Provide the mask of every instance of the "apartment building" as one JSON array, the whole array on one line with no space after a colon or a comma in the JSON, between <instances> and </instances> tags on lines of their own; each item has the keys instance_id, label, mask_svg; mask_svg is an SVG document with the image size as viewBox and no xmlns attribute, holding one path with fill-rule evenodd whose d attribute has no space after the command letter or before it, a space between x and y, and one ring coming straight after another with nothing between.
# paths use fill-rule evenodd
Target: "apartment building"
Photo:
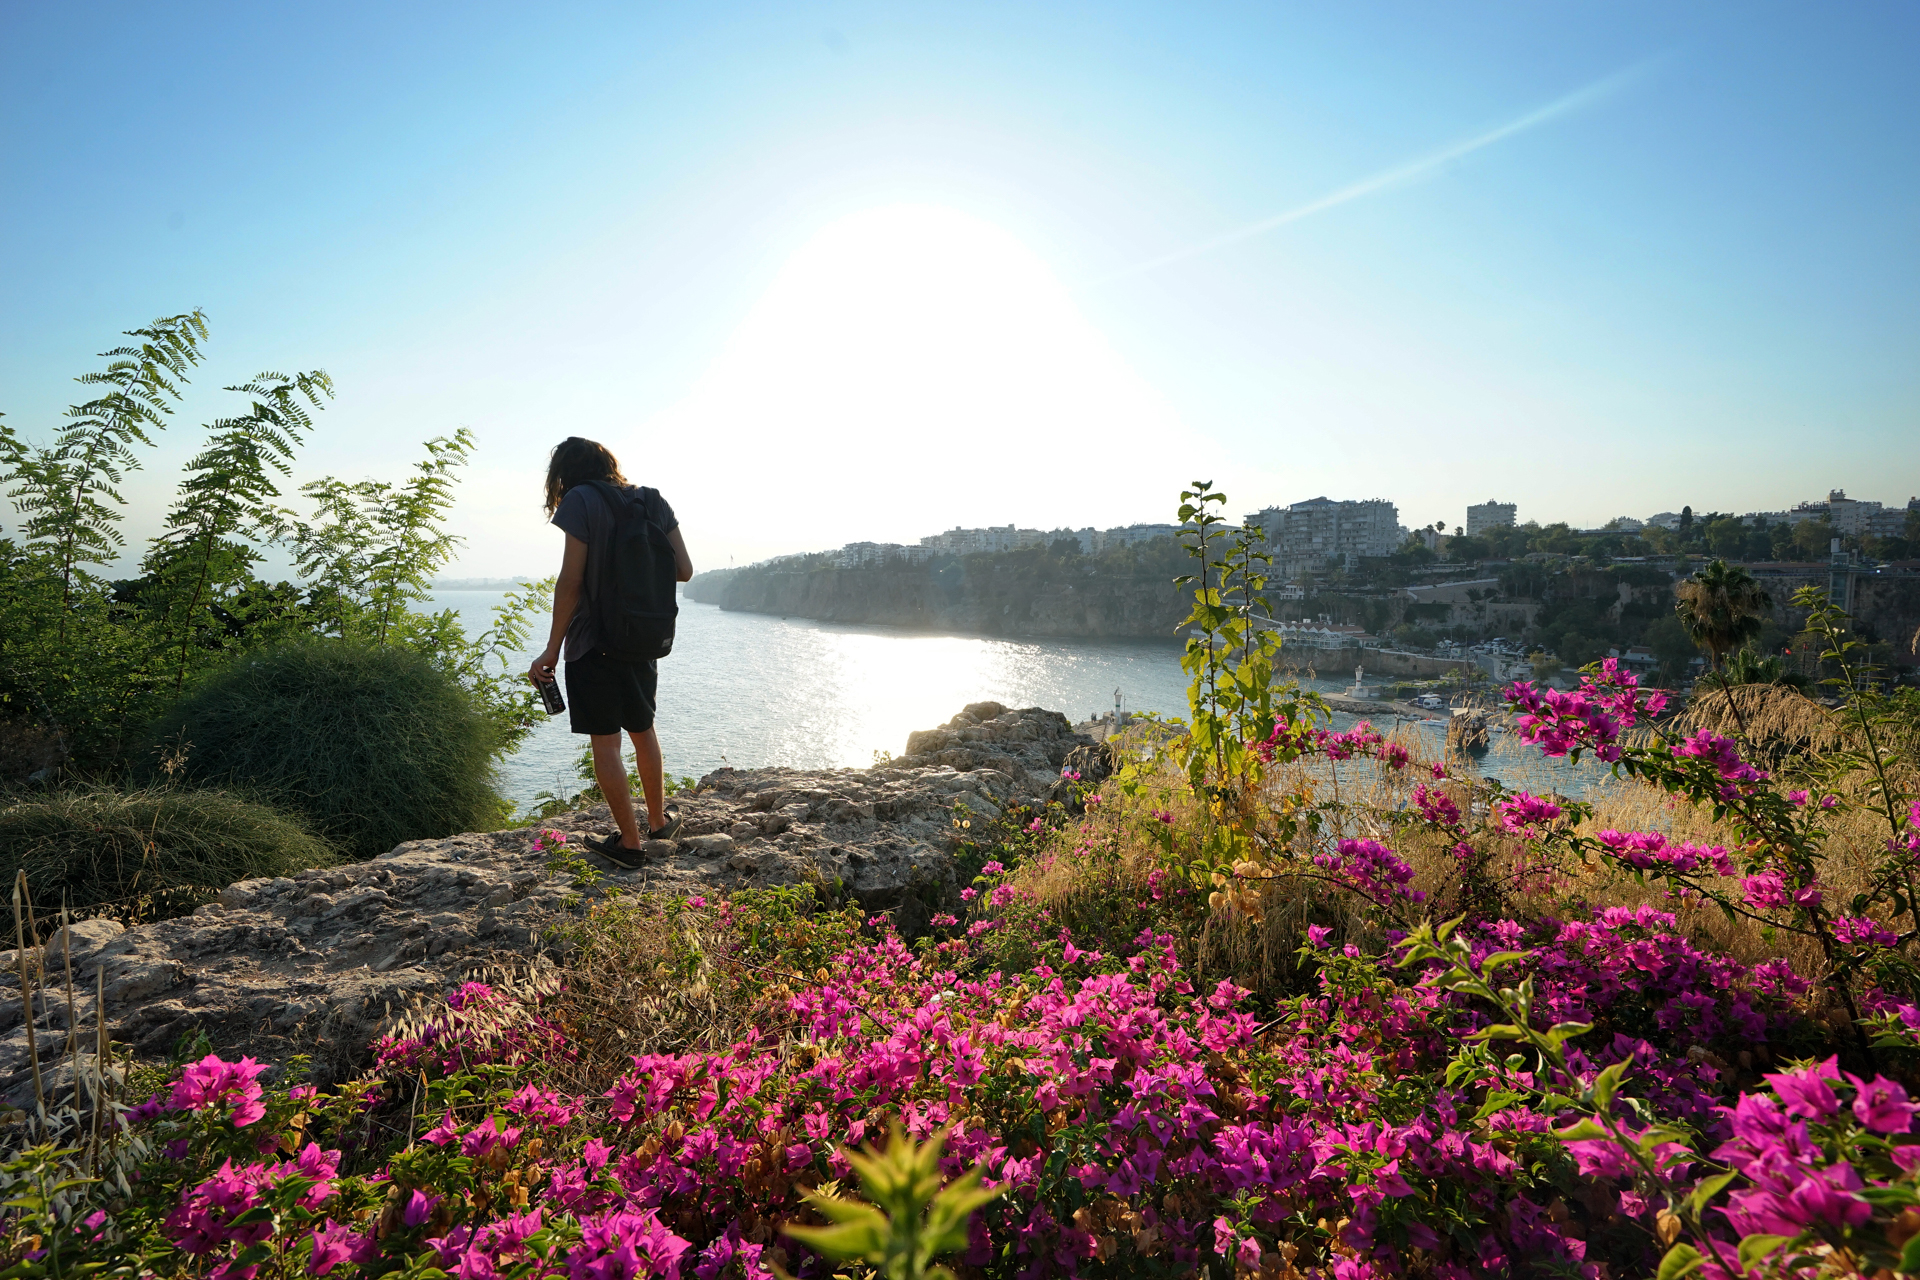
<instances>
[{"instance_id":1,"label":"apartment building","mask_svg":"<svg viewBox=\"0 0 1920 1280\"><path fill-rule=\"evenodd\" d=\"M1513 527L1516 521L1517 504L1490 500L1481 504L1469 505L1466 510L1465 535L1472 537L1492 528Z\"/></svg>"},{"instance_id":2,"label":"apartment building","mask_svg":"<svg viewBox=\"0 0 1920 1280\"><path fill-rule=\"evenodd\" d=\"M1333 567L1354 568L1362 557L1386 556L1397 550L1407 533L1398 523L1397 506L1389 500L1334 500L1323 496L1282 507L1267 508L1246 518L1261 526L1271 549L1278 578L1282 580Z\"/></svg>"}]
</instances>

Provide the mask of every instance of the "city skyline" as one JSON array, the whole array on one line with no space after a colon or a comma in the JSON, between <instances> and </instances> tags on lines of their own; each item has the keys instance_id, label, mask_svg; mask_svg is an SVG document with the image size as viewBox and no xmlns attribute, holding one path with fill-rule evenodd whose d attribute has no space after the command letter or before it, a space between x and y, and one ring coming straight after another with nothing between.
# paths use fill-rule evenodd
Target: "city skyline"
<instances>
[{"instance_id":1,"label":"city skyline","mask_svg":"<svg viewBox=\"0 0 1920 1280\"><path fill-rule=\"evenodd\" d=\"M1138 542L1175 533L1180 526L1168 523L1137 522L1104 528L1083 527L959 526L906 543L859 540L838 546L785 553L752 563L761 564L819 556L835 556L843 568L881 562L901 552L918 559L937 554L957 555L1015 550L1034 545L1049 545L1062 538L1078 540L1083 554L1096 554L1107 545ZM1908 512L1920 509L1920 496L1910 496L1903 505L1847 496L1845 489L1835 488L1823 499L1804 499L1790 507L1738 512L1684 504L1684 511L1701 519L1730 517L1752 524L1795 524L1814 518L1830 519L1838 534L1899 536ZM1474 535L1492 526L1546 528L1565 523L1575 534L1636 533L1647 528L1677 529L1686 517L1682 512L1655 512L1644 518L1621 515L1594 526L1579 526L1551 519L1519 518L1516 504L1493 500L1465 505L1466 517L1442 532L1445 537ZM1283 529L1272 518L1290 511L1324 505L1397 510L1389 499L1333 499L1321 494L1314 498L1242 514L1242 523L1263 524L1275 546L1282 542ZM1373 541L1362 554L1380 555L1399 548L1409 536L1426 528L1395 523L1392 546ZM1302 567L1276 562L1276 567L1285 573ZM1378 538L1379 528L1367 529Z\"/></svg>"}]
</instances>

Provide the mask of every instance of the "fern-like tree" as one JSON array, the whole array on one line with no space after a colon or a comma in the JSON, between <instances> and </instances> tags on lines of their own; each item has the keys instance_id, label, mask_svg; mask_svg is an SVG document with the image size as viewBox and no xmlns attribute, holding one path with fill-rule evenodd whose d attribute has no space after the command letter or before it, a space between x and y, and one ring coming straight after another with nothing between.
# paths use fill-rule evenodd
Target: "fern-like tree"
<instances>
[{"instance_id":1,"label":"fern-like tree","mask_svg":"<svg viewBox=\"0 0 1920 1280\"><path fill-rule=\"evenodd\" d=\"M460 540L445 529L459 474L474 444L466 430L428 442L426 458L405 482L319 480L300 489L318 508L311 521L279 507L279 486L332 384L325 373L263 374L230 390L250 398L248 411L210 423L204 448L191 460L160 534L146 547L139 578L108 582L105 572L124 548L118 486L166 420L207 335L206 319L198 311L160 319L127 335L135 341L104 353L107 366L78 380L101 393L72 409L50 443L36 447L0 421L0 491L23 517L0 535L0 723L21 722L64 743L83 771L121 768L123 738L154 720L202 671L219 660L307 635L413 650L458 682L485 712L500 750L510 749L534 721L538 700L517 670L534 618L546 608L546 583L513 592L485 633L469 638L456 611L426 612L433 576L452 559ZM310 583L269 585L255 574L265 541L286 542Z\"/></svg>"},{"instance_id":2,"label":"fern-like tree","mask_svg":"<svg viewBox=\"0 0 1920 1280\"><path fill-rule=\"evenodd\" d=\"M292 457L324 396L332 396L332 382L324 370L293 375L262 373L246 384L225 389L253 397L249 413L212 422L206 448L189 462L164 531L152 541L143 567L151 578L145 594L156 603L164 661L172 668L172 689L182 689L197 653L219 654L231 632L213 608L217 602L259 597L253 568L262 558L256 541L277 531L281 512L273 504L281 496L271 473L289 474Z\"/></svg>"},{"instance_id":3,"label":"fern-like tree","mask_svg":"<svg viewBox=\"0 0 1920 1280\"><path fill-rule=\"evenodd\" d=\"M341 637L388 644L406 624L410 605L429 600L433 575L452 561L462 540L443 527L454 501L458 469L465 465L474 443L470 430L461 427L452 435L427 441L427 458L416 465L414 476L403 485L369 479L351 483L330 476L302 486L300 492L316 504L313 519L302 521L292 512L283 512L278 532L294 551L299 571L310 580L331 628Z\"/></svg>"},{"instance_id":4,"label":"fern-like tree","mask_svg":"<svg viewBox=\"0 0 1920 1280\"><path fill-rule=\"evenodd\" d=\"M198 311L159 319L125 335L140 341L100 353L109 365L76 379L83 385L109 389L66 412L68 423L48 446L33 450L10 431L0 435L0 459L10 485L5 494L23 516L24 548L41 553L59 584L58 640L65 644L78 593L100 583L89 567L109 565L126 542L118 527L124 502L117 489L125 473L140 466L133 444L153 445L149 432L161 429L207 335L205 317Z\"/></svg>"},{"instance_id":5,"label":"fern-like tree","mask_svg":"<svg viewBox=\"0 0 1920 1280\"><path fill-rule=\"evenodd\" d=\"M503 753L519 742L537 718L537 698L515 661L525 651L534 621L549 607L552 579L513 590L495 610L491 628L469 639L455 610L428 612L413 607L430 601L434 575L452 561L463 541L444 527L455 500L458 477L474 445L472 434L463 428L427 442L427 454L404 484L368 479L351 483L331 476L303 485L300 492L316 504L311 519L283 510L277 525L277 536L294 550L299 571L310 580L313 605L321 630L343 639L404 648L423 654L470 692L493 725Z\"/></svg>"},{"instance_id":6,"label":"fern-like tree","mask_svg":"<svg viewBox=\"0 0 1920 1280\"><path fill-rule=\"evenodd\" d=\"M1726 655L1760 635L1764 622L1764 613L1772 607L1771 597L1746 569L1717 559L1676 586L1676 614L1696 646L1707 651L1713 670L1722 670Z\"/></svg>"},{"instance_id":7,"label":"fern-like tree","mask_svg":"<svg viewBox=\"0 0 1920 1280\"><path fill-rule=\"evenodd\" d=\"M105 572L123 548L121 481L141 464L138 450L163 428L207 333L203 315L193 312L159 319L126 335L133 341L102 353L105 366L76 380L93 391L91 400L72 406L48 444L31 444L11 430L0 431L0 490L20 517L0 541L0 720L34 725L87 765L103 763L113 755L126 728L151 709L151 628L139 610L118 600Z\"/></svg>"}]
</instances>

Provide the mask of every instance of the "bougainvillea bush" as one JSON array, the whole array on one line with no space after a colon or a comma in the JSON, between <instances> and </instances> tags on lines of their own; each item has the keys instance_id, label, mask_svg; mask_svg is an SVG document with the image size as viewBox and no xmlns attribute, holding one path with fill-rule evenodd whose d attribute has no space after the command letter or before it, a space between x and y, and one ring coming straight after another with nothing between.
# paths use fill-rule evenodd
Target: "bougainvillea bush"
<instances>
[{"instance_id":1,"label":"bougainvillea bush","mask_svg":"<svg viewBox=\"0 0 1920 1280\"><path fill-rule=\"evenodd\" d=\"M34 1147L10 1164L9 1273L264 1276L731 1277L929 1274L934 1253L959 1277L1681 1277L1920 1274L1920 1008L1911 964L1920 819L1908 764L1877 747L1800 762L1776 778L1748 763L1741 742L1692 729L1612 662L1588 671L1578 690L1509 689L1515 734L1547 755L1596 758L1675 816L1663 829L1616 830L1592 800L1514 792L1363 725L1337 732L1317 702L1275 678L1253 540L1222 535L1201 485L1183 510L1199 564L1190 719L1153 735L1157 750L1050 809L1014 814L963 853L983 871L922 938L902 938L886 919L791 891L718 900L613 899L576 926L577 955L620 958L628 982L699 983L722 1021L642 1020L616 1055L586 971L535 989L468 984L437 1015L379 1043L366 1079L323 1092L253 1061L200 1057L80 1152ZM1776 955L1738 958L1698 923L1709 910ZM1882 816L1876 847L1836 843L1837 822ZM1840 619L1825 611L1835 663L1849 657Z\"/></svg>"}]
</instances>

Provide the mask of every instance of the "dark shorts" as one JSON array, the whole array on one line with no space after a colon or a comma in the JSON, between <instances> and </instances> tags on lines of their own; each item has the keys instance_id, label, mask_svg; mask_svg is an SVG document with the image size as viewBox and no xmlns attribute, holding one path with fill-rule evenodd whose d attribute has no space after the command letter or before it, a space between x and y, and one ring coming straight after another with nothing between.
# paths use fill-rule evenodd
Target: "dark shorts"
<instances>
[{"instance_id":1,"label":"dark shorts","mask_svg":"<svg viewBox=\"0 0 1920 1280\"><path fill-rule=\"evenodd\" d=\"M598 735L617 734L624 731L643 732L654 726L658 668L654 661L625 662L597 653L564 662L564 674L571 729L576 734Z\"/></svg>"}]
</instances>

